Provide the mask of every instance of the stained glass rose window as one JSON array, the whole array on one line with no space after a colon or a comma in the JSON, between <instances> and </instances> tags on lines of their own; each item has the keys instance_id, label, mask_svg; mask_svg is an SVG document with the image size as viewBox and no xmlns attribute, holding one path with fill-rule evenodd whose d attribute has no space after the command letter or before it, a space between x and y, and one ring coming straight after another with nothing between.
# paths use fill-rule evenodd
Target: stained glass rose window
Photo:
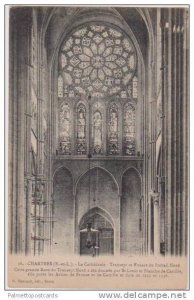
<instances>
[{"instance_id":1,"label":"stained glass rose window","mask_svg":"<svg viewBox=\"0 0 194 300\"><path fill-rule=\"evenodd\" d=\"M132 41L121 31L110 27L106 25L92 24L88 24L76 30L63 42L59 57L59 73L63 78L63 93L61 93L62 82L60 80L59 85L58 97L66 96L69 98L73 98L76 93L83 94L91 94L95 97L101 97L110 96L116 94L120 94L124 98L129 97L131 81L136 70L136 53Z\"/></svg>"}]
</instances>

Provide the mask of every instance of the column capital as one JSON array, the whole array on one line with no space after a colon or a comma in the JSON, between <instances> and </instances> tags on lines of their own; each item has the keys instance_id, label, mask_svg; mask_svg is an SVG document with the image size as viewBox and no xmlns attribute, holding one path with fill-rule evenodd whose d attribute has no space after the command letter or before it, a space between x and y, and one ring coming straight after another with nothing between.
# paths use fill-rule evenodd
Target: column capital
<instances>
[{"instance_id":1,"label":"column capital","mask_svg":"<svg viewBox=\"0 0 194 300\"><path fill-rule=\"evenodd\" d=\"M151 190L150 195L153 200L154 204L155 204L159 203L159 199L160 193L152 191Z\"/></svg>"}]
</instances>

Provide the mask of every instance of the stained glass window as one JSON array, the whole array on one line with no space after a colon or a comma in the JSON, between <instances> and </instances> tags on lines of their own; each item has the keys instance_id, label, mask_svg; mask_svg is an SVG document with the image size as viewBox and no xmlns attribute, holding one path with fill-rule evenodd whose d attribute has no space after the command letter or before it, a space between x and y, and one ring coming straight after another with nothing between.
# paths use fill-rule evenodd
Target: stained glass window
<instances>
[{"instance_id":1,"label":"stained glass window","mask_svg":"<svg viewBox=\"0 0 194 300\"><path fill-rule=\"evenodd\" d=\"M80 103L77 108L77 130L76 135L77 133L77 154L82 155L82 154L86 154L87 149L86 148L86 109L84 104Z\"/></svg>"},{"instance_id":2,"label":"stained glass window","mask_svg":"<svg viewBox=\"0 0 194 300\"><path fill-rule=\"evenodd\" d=\"M114 104L111 104L109 111L109 121L108 138L108 154L113 155L119 154L117 153L119 152L118 145L118 109L117 105L113 103Z\"/></svg>"},{"instance_id":3,"label":"stained glass window","mask_svg":"<svg viewBox=\"0 0 194 300\"><path fill-rule=\"evenodd\" d=\"M59 153L62 154L71 154L71 142L70 138L71 134L70 131L70 127L71 121L70 123L71 118L70 113L70 109L68 104L63 102L60 106L59 119Z\"/></svg>"},{"instance_id":4,"label":"stained glass window","mask_svg":"<svg viewBox=\"0 0 194 300\"><path fill-rule=\"evenodd\" d=\"M59 57L59 71L63 73L64 83L68 90L67 97L70 97L70 93L78 91L85 95L91 92L94 97L102 97L109 96L114 94L123 93L123 95L130 96L128 93L129 88L127 87L130 85L136 69L136 52L133 43L127 35L119 29L114 29L107 25L95 24L89 24L76 29L75 29L71 36L61 44L62 45Z\"/></svg>"},{"instance_id":5,"label":"stained glass window","mask_svg":"<svg viewBox=\"0 0 194 300\"><path fill-rule=\"evenodd\" d=\"M131 103L127 103L125 106L124 111L124 154L127 155L131 156L135 155L135 109Z\"/></svg>"},{"instance_id":6,"label":"stained glass window","mask_svg":"<svg viewBox=\"0 0 194 300\"><path fill-rule=\"evenodd\" d=\"M133 78L133 98L136 99L138 98L138 80L136 76Z\"/></svg>"},{"instance_id":7,"label":"stained glass window","mask_svg":"<svg viewBox=\"0 0 194 300\"><path fill-rule=\"evenodd\" d=\"M119 107L112 101L116 97L121 100L121 104L131 99L138 99L137 56L135 48L129 36L117 27L112 28L109 25L100 23L89 23L73 30L70 36L63 41L59 52L58 65L58 100L59 122L58 126L59 130L59 143L58 152L61 154L68 154L75 153L81 155L85 155L89 146L87 131L91 133L90 140L93 155L103 154L104 129L107 128L107 142L106 147L108 155L119 155L119 133L122 132L123 142L123 154L131 156L135 154L135 107L129 103L124 106L123 113L119 112ZM72 117L69 104L75 101L78 94L81 99L86 99L88 95L92 95L92 109L90 115L91 124L87 124L88 120L85 105L80 101L77 106L73 104L75 108L74 114L76 119L73 138L71 133L72 123ZM71 137L75 142L72 150ZM106 117L105 110L108 112ZM118 127L122 124L122 128Z\"/></svg>"},{"instance_id":8,"label":"stained glass window","mask_svg":"<svg viewBox=\"0 0 194 300\"><path fill-rule=\"evenodd\" d=\"M63 78L60 74L58 78L58 97L61 98L63 97Z\"/></svg>"},{"instance_id":9,"label":"stained glass window","mask_svg":"<svg viewBox=\"0 0 194 300\"><path fill-rule=\"evenodd\" d=\"M97 110L97 111L94 112L93 117L93 153L96 154L101 154L102 152L102 116L101 112Z\"/></svg>"}]
</instances>

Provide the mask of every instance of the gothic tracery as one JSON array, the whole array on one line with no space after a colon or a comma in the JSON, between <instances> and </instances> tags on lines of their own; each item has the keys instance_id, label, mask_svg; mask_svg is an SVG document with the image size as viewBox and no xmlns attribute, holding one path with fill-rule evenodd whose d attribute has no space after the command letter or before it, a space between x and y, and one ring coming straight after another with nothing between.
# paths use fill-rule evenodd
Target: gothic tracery
<instances>
[{"instance_id":1,"label":"gothic tracery","mask_svg":"<svg viewBox=\"0 0 194 300\"><path fill-rule=\"evenodd\" d=\"M107 25L91 24L81 27L80 29L75 30L67 40L65 40L62 46L59 61L59 67L63 75L64 83L64 92L68 97L72 97L77 93L86 94L91 93L95 96L99 97L104 97L124 92L128 97L131 84L130 82L134 75L136 68L136 56L135 49L130 39L121 31L114 29Z\"/></svg>"},{"instance_id":2,"label":"gothic tracery","mask_svg":"<svg viewBox=\"0 0 194 300\"><path fill-rule=\"evenodd\" d=\"M76 143L75 153L81 155L86 155L88 143L86 133L87 124L86 114L89 113L93 123L90 137L93 141L92 150L93 154L103 154L103 140L106 134L107 143L105 152L109 155L117 155L121 151L118 140L118 134L123 131L119 126L119 111L122 109L111 102L113 98L120 99L123 109L125 104L126 99L130 102L132 98L137 102L138 94L137 61L136 51L130 38L123 32L119 29L112 28L108 25L96 24L91 23L77 28L63 42L59 53L58 80L58 92L59 106L62 100L65 103L75 101L76 97L86 98L91 94L93 99L100 99L104 102L108 112L107 116L102 115L100 110L90 111L81 103L77 108L76 113L76 126L74 132ZM127 127L131 128L129 124L131 116L121 113L121 120L124 124L124 144L122 148L124 149L124 155L135 155L135 135ZM63 130L59 134L59 154L72 154L70 136L63 132L66 125L69 132L69 118L64 118L60 115L60 123L59 130ZM105 123L107 123L107 133L105 133Z\"/></svg>"}]
</instances>

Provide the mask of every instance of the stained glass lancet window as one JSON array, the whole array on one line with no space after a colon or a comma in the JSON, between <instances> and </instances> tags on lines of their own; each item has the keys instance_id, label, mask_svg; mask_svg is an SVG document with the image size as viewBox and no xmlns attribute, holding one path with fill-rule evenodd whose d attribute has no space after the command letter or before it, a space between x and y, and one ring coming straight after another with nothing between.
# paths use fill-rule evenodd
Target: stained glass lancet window
<instances>
[{"instance_id":1,"label":"stained glass lancet window","mask_svg":"<svg viewBox=\"0 0 194 300\"><path fill-rule=\"evenodd\" d=\"M63 78L60 74L58 77L58 97L61 98L63 97Z\"/></svg>"},{"instance_id":2,"label":"stained glass lancet window","mask_svg":"<svg viewBox=\"0 0 194 300\"><path fill-rule=\"evenodd\" d=\"M135 155L135 110L134 106L130 103L127 103L124 108L124 154L127 155L131 156Z\"/></svg>"},{"instance_id":3,"label":"stained glass lancet window","mask_svg":"<svg viewBox=\"0 0 194 300\"><path fill-rule=\"evenodd\" d=\"M71 154L71 142L70 135L71 137L70 128L71 123L70 122L71 118L69 105L68 104L63 102L60 106L59 119L59 153L62 154Z\"/></svg>"},{"instance_id":4,"label":"stained glass lancet window","mask_svg":"<svg viewBox=\"0 0 194 300\"><path fill-rule=\"evenodd\" d=\"M82 155L82 154L86 154L87 149L86 148L86 109L84 104L80 103L77 108L77 130L76 135L77 133L77 154Z\"/></svg>"},{"instance_id":5,"label":"stained glass lancet window","mask_svg":"<svg viewBox=\"0 0 194 300\"><path fill-rule=\"evenodd\" d=\"M111 105L109 111L109 121L108 138L108 154L113 155L119 154L117 153L119 152L118 145L118 108L116 104L114 103L112 104Z\"/></svg>"},{"instance_id":6,"label":"stained glass lancet window","mask_svg":"<svg viewBox=\"0 0 194 300\"><path fill-rule=\"evenodd\" d=\"M100 111L95 111L93 115L93 153L96 154L101 154L102 152L102 115Z\"/></svg>"},{"instance_id":7,"label":"stained glass lancet window","mask_svg":"<svg viewBox=\"0 0 194 300\"><path fill-rule=\"evenodd\" d=\"M138 98L138 80L136 76L135 75L132 82L133 88L133 98L136 99Z\"/></svg>"}]
</instances>

